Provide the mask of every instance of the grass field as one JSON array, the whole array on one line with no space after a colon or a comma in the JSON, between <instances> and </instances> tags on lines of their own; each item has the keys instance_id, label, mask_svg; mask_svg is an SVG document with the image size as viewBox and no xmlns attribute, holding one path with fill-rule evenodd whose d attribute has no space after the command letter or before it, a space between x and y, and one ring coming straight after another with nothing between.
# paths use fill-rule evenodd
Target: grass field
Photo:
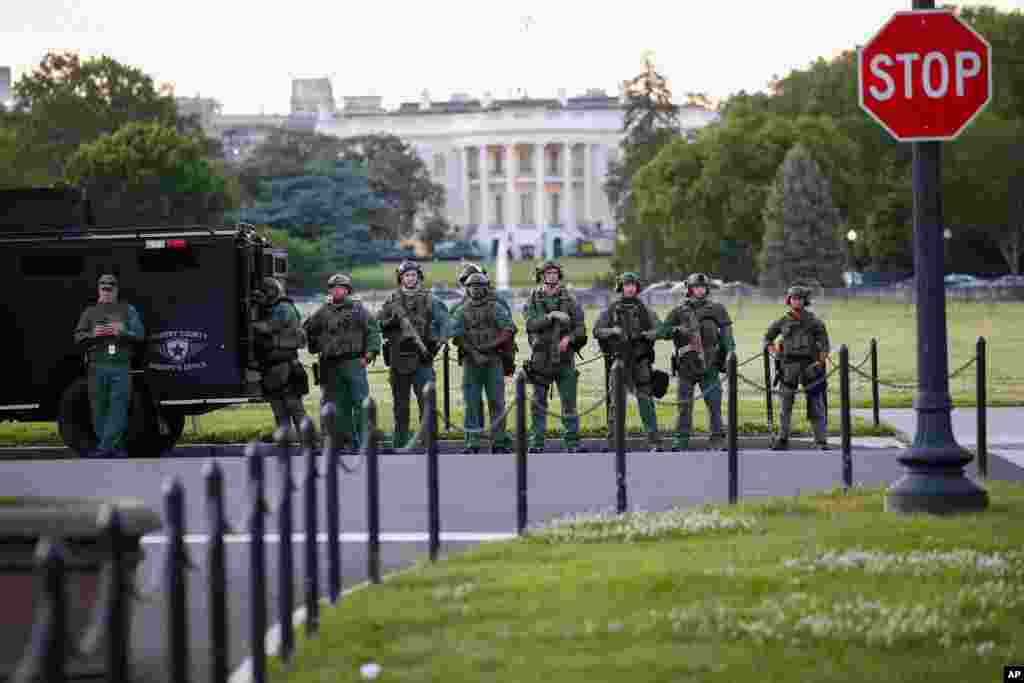
<instances>
[{"instance_id":1,"label":"grass field","mask_svg":"<svg viewBox=\"0 0 1024 683\"><path fill-rule=\"evenodd\" d=\"M983 303L947 302L951 372L972 358L979 334L988 338L988 405L1024 405L1024 360L1019 351L1024 345L1024 303ZM828 323L836 364L840 344L848 345L853 366L865 360L871 337L878 337L880 378L896 385L916 383L916 323L914 306L890 302L819 300L814 309ZM273 431L270 406L259 404L218 411L201 417L199 433L194 433L187 423L184 442L235 442L268 436ZM722 298L734 320L738 346L737 355L741 362L759 354L763 334L769 323L785 310L782 305L754 304L750 300ZM603 399L603 362L599 360L581 367L578 403L583 433L604 435L607 425L603 406L584 414ZM767 433L764 393L742 381L739 387L739 430L744 433ZM53 423L0 423L0 445L60 443ZM391 396L385 367L379 359L371 375L371 394L378 402L382 428L389 432L393 425ZM972 406L975 402L975 367L970 367L949 382L956 406ZM452 357L452 427L462 425L461 370ZM882 407L911 407L915 391L881 387ZM855 406L870 407L870 383L853 374L850 388ZM830 432L838 434L839 380L835 374L829 382ZM674 427L676 407L662 403L658 407L659 427L664 431ZM755 383L763 383L763 367L759 358L741 368L741 373ZM794 428L797 434L810 432L800 398L796 404ZM670 342L657 343L658 366L667 370L671 351ZM695 406L695 432L706 431L706 411L701 401ZM528 351L524 327L519 316L519 362L525 361ZM318 414L320 394L315 386L305 402L309 413ZM854 426L857 435L892 433L884 429L879 431L857 419ZM628 424L633 431L641 429L635 401L630 401ZM582 354L587 360L600 354L593 338ZM590 332L599 310L587 309L587 325ZM549 410L557 413L561 406L556 394L549 403ZM547 429L554 436L561 426L550 418ZM506 385L506 397L514 398L514 385L510 378ZM674 399L675 381L664 399ZM658 307L659 316L667 315L668 308ZM439 353L437 365L439 383L441 378ZM311 364L313 357L303 356L304 363Z\"/></svg>"},{"instance_id":2,"label":"grass field","mask_svg":"<svg viewBox=\"0 0 1024 683\"><path fill-rule=\"evenodd\" d=\"M567 257L559 260L563 267L572 274L573 282L579 286L588 287L593 283L594 278L605 275L611 270L610 259L606 257ZM356 289L390 289L395 287L395 263L384 263L370 267L353 269L352 275ZM463 266L462 261L437 261L420 263L426 276L426 285L446 284L450 287L458 287L456 279ZM510 286L514 288L528 287L535 285L535 269L542 261L524 260L514 260L509 262ZM483 264L492 279L496 276L496 266L493 262Z\"/></svg>"},{"instance_id":3,"label":"grass field","mask_svg":"<svg viewBox=\"0 0 1024 683\"><path fill-rule=\"evenodd\" d=\"M1024 647L1024 527L1024 488L1018 483L986 482L992 503L987 512L949 517L897 515L884 511L884 491L858 489L654 513L609 514L561 520L513 541L486 544L434 564L424 561L382 583L356 591L321 613L321 632L311 640L300 634L295 658L289 666L271 659L271 678L289 683L368 680L361 672L374 667L379 682L442 680L452 683L490 681L616 682L629 680L727 682L997 681L1005 664L1018 663Z\"/></svg>"}]
</instances>

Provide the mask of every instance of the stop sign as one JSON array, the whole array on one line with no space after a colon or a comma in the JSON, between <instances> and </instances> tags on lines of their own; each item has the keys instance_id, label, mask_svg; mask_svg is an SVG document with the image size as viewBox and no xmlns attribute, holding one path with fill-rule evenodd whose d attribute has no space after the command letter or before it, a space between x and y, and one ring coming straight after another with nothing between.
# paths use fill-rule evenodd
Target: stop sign
<instances>
[{"instance_id":1,"label":"stop sign","mask_svg":"<svg viewBox=\"0 0 1024 683\"><path fill-rule=\"evenodd\" d=\"M991 95L991 49L987 41L948 9L897 12L858 52L858 84L860 106L899 141L940 141L954 139L987 104Z\"/></svg>"}]
</instances>

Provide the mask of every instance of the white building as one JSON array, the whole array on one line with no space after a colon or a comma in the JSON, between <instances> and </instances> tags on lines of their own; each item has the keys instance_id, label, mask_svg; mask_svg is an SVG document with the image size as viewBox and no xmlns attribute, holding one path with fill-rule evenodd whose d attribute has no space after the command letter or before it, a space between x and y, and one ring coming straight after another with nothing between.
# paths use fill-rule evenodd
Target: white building
<instances>
[{"instance_id":1,"label":"white building","mask_svg":"<svg viewBox=\"0 0 1024 683\"><path fill-rule=\"evenodd\" d=\"M555 257L576 253L582 243L605 253L612 251L615 235L613 213L602 188L609 163L619 155L624 111L621 98L608 96L602 90L589 90L585 96L569 98L562 91L558 99L473 99L457 94L447 101L432 102L425 92L420 102L401 104L397 110L383 110L380 97L344 97L342 106L333 113L321 105L316 132L341 137L388 133L402 138L415 148L436 180L447 189L446 217L451 224L461 227L463 236L476 242L490 256L496 255L503 236L513 258ZM717 114L698 107L683 107L679 117L684 132L706 126Z\"/></svg>"}]
</instances>

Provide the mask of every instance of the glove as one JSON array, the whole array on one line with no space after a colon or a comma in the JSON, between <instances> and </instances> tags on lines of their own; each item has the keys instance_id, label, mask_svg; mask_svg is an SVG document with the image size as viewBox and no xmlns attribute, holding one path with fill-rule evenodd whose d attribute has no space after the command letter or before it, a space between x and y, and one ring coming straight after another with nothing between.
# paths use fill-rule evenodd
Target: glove
<instances>
[{"instance_id":1,"label":"glove","mask_svg":"<svg viewBox=\"0 0 1024 683\"><path fill-rule=\"evenodd\" d=\"M818 364L821 368L825 368L829 354L826 352L819 352Z\"/></svg>"},{"instance_id":2,"label":"glove","mask_svg":"<svg viewBox=\"0 0 1024 683\"><path fill-rule=\"evenodd\" d=\"M563 324L568 324L570 321L569 315L562 311L552 311L547 314L547 318L552 321L556 321Z\"/></svg>"}]
</instances>

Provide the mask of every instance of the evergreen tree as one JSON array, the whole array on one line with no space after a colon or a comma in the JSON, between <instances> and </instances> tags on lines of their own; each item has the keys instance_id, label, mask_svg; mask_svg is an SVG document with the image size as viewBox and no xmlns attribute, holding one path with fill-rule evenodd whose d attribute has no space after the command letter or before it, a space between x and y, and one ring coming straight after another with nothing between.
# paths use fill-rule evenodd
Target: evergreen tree
<instances>
[{"instance_id":1,"label":"evergreen tree","mask_svg":"<svg viewBox=\"0 0 1024 683\"><path fill-rule=\"evenodd\" d=\"M817 282L826 287L842 287L843 253L839 235L840 227L839 213L832 200L829 183L805 146L798 143L791 148L779 168L762 212L766 227L761 256L761 285L769 287L783 287L796 280L809 283Z\"/></svg>"}]
</instances>

